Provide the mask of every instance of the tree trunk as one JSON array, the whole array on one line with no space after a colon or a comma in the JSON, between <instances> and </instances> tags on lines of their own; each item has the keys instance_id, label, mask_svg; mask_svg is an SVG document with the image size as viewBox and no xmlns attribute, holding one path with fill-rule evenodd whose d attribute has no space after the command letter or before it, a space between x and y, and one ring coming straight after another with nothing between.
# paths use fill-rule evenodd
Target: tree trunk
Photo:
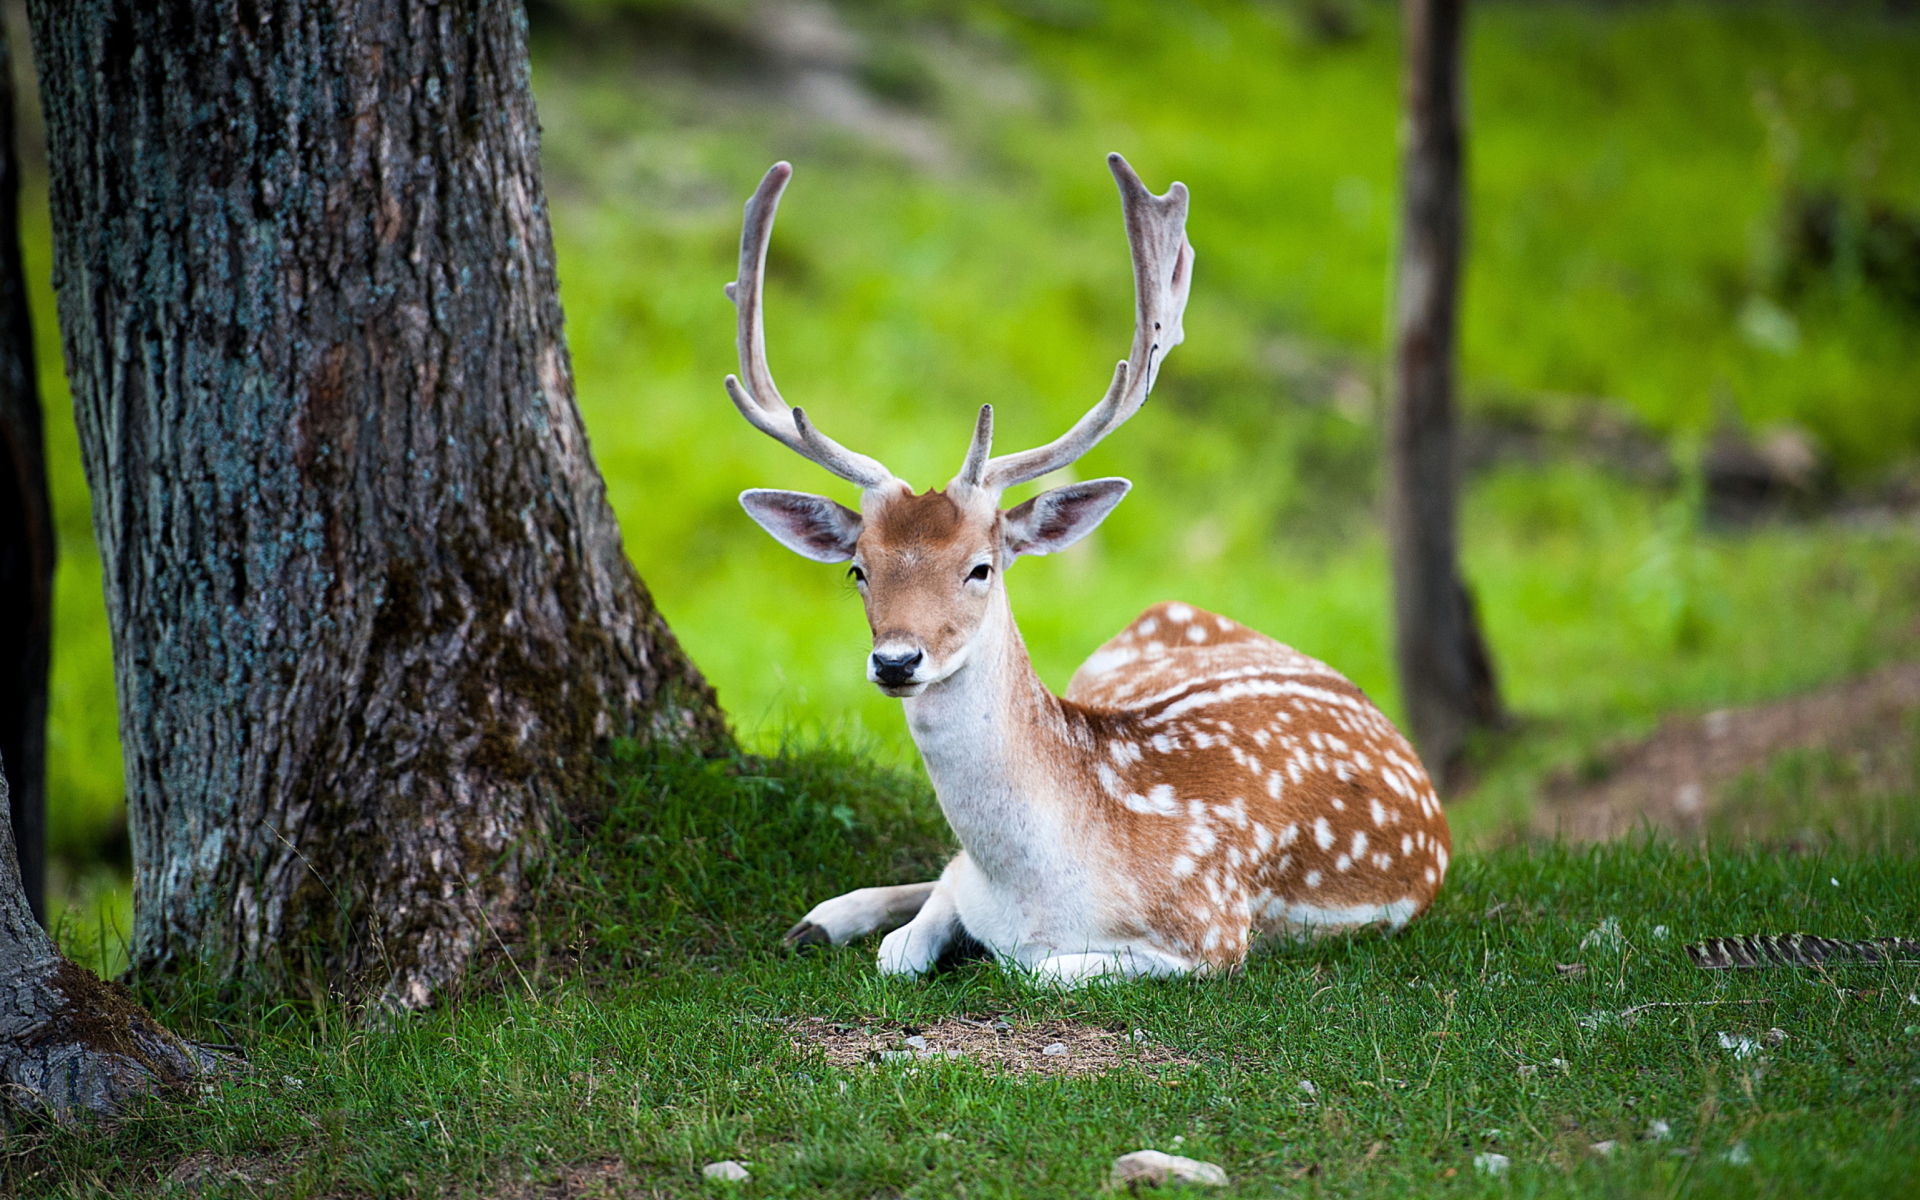
<instances>
[{"instance_id":1,"label":"tree trunk","mask_svg":"<svg viewBox=\"0 0 1920 1200\"><path fill-rule=\"evenodd\" d=\"M26 903L9 820L6 777L0 772L0 1129L8 1108L64 1119L86 1112L103 1115L115 1112L132 1096L178 1084L218 1065L214 1056L168 1032L134 1002L123 986L103 981L61 956Z\"/></svg>"},{"instance_id":2,"label":"tree trunk","mask_svg":"<svg viewBox=\"0 0 1920 1200\"><path fill-rule=\"evenodd\" d=\"M543 193L521 5L515 0L214 0L190 5L111 0L33 0L30 10L48 125L57 291L113 631L135 869L134 972L150 980L189 971L216 979L318 972L350 992L419 1007L510 927L554 813L600 795L595 749L608 736L634 732L718 747L728 738L709 688L681 651L628 562L575 406Z\"/></svg>"},{"instance_id":3,"label":"tree trunk","mask_svg":"<svg viewBox=\"0 0 1920 1200\"><path fill-rule=\"evenodd\" d=\"M34 917L45 923L45 748L55 539L45 468L43 429L30 320L18 234L18 162L14 138L14 100L10 52L4 27L0 27L0 755L11 797L10 814L24 895Z\"/></svg>"},{"instance_id":4,"label":"tree trunk","mask_svg":"<svg viewBox=\"0 0 1920 1200\"><path fill-rule=\"evenodd\" d=\"M1463 110L1461 49L1464 0L1404 0L1406 77L1401 234L1396 278L1393 393L1389 432L1388 526L1392 559L1397 666L1415 740L1435 779L1457 783L1462 751L1471 732L1499 724L1502 712L1495 676L1471 596L1458 569L1456 530L1456 476L1453 401L1457 307L1463 226Z\"/></svg>"}]
</instances>

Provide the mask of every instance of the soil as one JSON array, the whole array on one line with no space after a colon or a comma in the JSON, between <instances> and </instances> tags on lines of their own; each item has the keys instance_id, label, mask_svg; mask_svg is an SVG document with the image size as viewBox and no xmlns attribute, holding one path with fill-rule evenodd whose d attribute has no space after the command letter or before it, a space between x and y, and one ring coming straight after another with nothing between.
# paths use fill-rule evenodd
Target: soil
<instances>
[{"instance_id":1,"label":"soil","mask_svg":"<svg viewBox=\"0 0 1920 1200\"><path fill-rule=\"evenodd\" d=\"M610 1157L565 1165L554 1170L552 1178L530 1179L506 1185L488 1194L490 1200L659 1200L696 1191L691 1181L677 1189L670 1189L663 1181L646 1179L629 1169L620 1158Z\"/></svg>"},{"instance_id":2,"label":"soil","mask_svg":"<svg viewBox=\"0 0 1920 1200\"><path fill-rule=\"evenodd\" d=\"M794 1023L794 1042L799 1049L821 1048L830 1064L847 1069L909 1069L952 1061L969 1061L986 1070L1017 1074L1068 1076L1096 1074L1126 1067L1185 1064L1192 1061L1167 1049L1143 1031L1119 1031L1067 1021L1014 1024L989 1015L981 1018L952 1017L921 1026L876 1022L865 1025L833 1023L824 1018L807 1018Z\"/></svg>"},{"instance_id":3,"label":"soil","mask_svg":"<svg viewBox=\"0 0 1920 1200\"><path fill-rule=\"evenodd\" d=\"M1690 838L1703 836L1728 804L1729 785L1789 750L1827 750L1844 756L1861 767L1861 789L1870 794L1912 785L1914 766L1913 714L1920 710L1920 662L1905 662L1814 692L1763 705L1670 717L1650 737L1615 749L1580 771L1565 770L1550 781L1534 819L1534 833L1578 842L1617 838L1644 825Z\"/></svg>"}]
</instances>

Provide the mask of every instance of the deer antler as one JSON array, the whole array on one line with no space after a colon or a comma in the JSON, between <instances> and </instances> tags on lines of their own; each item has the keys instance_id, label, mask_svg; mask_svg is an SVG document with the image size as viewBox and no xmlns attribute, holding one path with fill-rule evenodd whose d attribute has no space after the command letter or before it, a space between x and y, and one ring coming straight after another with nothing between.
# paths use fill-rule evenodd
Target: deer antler
<instances>
[{"instance_id":1,"label":"deer antler","mask_svg":"<svg viewBox=\"0 0 1920 1200\"><path fill-rule=\"evenodd\" d=\"M1189 197L1184 185L1175 181L1165 196L1154 196L1120 154L1109 154L1108 164L1119 186L1134 268L1136 291L1136 328L1129 358L1118 365L1107 394L1064 435L1043 447L994 458L985 464L982 485L996 491L1031 480L1075 461L1126 420L1144 404L1166 353L1183 340L1182 316L1190 291L1194 252L1184 233Z\"/></svg>"},{"instance_id":2,"label":"deer antler","mask_svg":"<svg viewBox=\"0 0 1920 1200\"><path fill-rule=\"evenodd\" d=\"M744 417L760 431L841 478L867 489L893 479L893 474L878 461L842 447L816 428L799 407L789 408L780 395L767 366L762 313L765 261L777 205L793 170L789 163L782 161L771 167L745 207L737 281L726 285L726 294L738 308L738 351L745 382L731 373L724 379L728 395Z\"/></svg>"}]
</instances>

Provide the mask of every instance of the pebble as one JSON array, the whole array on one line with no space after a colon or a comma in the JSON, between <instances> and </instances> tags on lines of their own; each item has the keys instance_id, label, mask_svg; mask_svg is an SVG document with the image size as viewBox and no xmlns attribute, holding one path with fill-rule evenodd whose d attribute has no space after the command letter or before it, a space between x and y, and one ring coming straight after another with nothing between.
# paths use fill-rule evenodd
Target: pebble
<instances>
[{"instance_id":1,"label":"pebble","mask_svg":"<svg viewBox=\"0 0 1920 1200\"><path fill-rule=\"evenodd\" d=\"M702 1175L709 1180L728 1183L736 1183L748 1181L752 1177L747 1168L736 1160L723 1160L707 1164L702 1170Z\"/></svg>"},{"instance_id":2,"label":"pebble","mask_svg":"<svg viewBox=\"0 0 1920 1200\"><path fill-rule=\"evenodd\" d=\"M1752 1038L1745 1035L1735 1035L1721 1030L1718 1034L1718 1041L1721 1048L1731 1051L1736 1059L1745 1059L1757 1054L1760 1044Z\"/></svg>"},{"instance_id":3,"label":"pebble","mask_svg":"<svg viewBox=\"0 0 1920 1200\"><path fill-rule=\"evenodd\" d=\"M1752 1164L1752 1155L1744 1141L1737 1141L1723 1156L1725 1161L1732 1165L1743 1166Z\"/></svg>"},{"instance_id":4,"label":"pebble","mask_svg":"<svg viewBox=\"0 0 1920 1200\"><path fill-rule=\"evenodd\" d=\"M1318 1090L1311 1080L1301 1079L1298 1084L1298 1090L1310 1097L1316 1096Z\"/></svg>"},{"instance_id":5,"label":"pebble","mask_svg":"<svg viewBox=\"0 0 1920 1200\"><path fill-rule=\"evenodd\" d=\"M906 1063L931 1060L955 1060L965 1057L964 1052L958 1049L934 1049L922 1047L918 1048L897 1050L881 1050L873 1053L872 1060L884 1063Z\"/></svg>"},{"instance_id":6,"label":"pebble","mask_svg":"<svg viewBox=\"0 0 1920 1200\"><path fill-rule=\"evenodd\" d=\"M1671 1135L1671 1126L1666 1120L1660 1119L1651 1120L1644 1136L1647 1141L1666 1141Z\"/></svg>"},{"instance_id":7,"label":"pebble","mask_svg":"<svg viewBox=\"0 0 1920 1200\"><path fill-rule=\"evenodd\" d=\"M1613 1140L1605 1140L1596 1142L1590 1144L1589 1151L1599 1157L1610 1157L1617 1148L1617 1142Z\"/></svg>"},{"instance_id":8,"label":"pebble","mask_svg":"<svg viewBox=\"0 0 1920 1200\"><path fill-rule=\"evenodd\" d=\"M1044 1047L1042 1051L1043 1055L1059 1057L1068 1055L1070 1051L1067 1045L1063 1042L1055 1042Z\"/></svg>"},{"instance_id":9,"label":"pebble","mask_svg":"<svg viewBox=\"0 0 1920 1200\"><path fill-rule=\"evenodd\" d=\"M1202 1186L1225 1186L1229 1178L1221 1166L1153 1150L1139 1150L1114 1159L1110 1173L1110 1187L1136 1189L1141 1186L1156 1187L1169 1183L1177 1183Z\"/></svg>"},{"instance_id":10,"label":"pebble","mask_svg":"<svg viewBox=\"0 0 1920 1200\"><path fill-rule=\"evenodd\" d=\"M1488 1175L1501 1175L1509 1169L1511 1160L1508 1156L1495 1152L1483 1152L1475 1155L1473 1162L1475 1170Z\"/></svg>"}]
</instances>

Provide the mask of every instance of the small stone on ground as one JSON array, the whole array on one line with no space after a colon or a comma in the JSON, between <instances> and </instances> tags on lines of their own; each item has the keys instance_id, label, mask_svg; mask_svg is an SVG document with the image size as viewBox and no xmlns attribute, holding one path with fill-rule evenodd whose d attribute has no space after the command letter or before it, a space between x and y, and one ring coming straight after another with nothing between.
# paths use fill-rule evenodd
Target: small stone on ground
<instances>
[{"instance_id":1,"label":"small stone on ground","mask_svg":"<svg viewBox=\"0 0 1920 1200\"><path fill-rule=\"evenodd\" d=\"M702 1170L702 1174L706 1179L720 1182L735 1183L744 1182L752 1178L749 1170L739 1162L734 1160L723 1160L707 1164Z\"/></svg>"},{"instance_id":2,"label":"small stone on ground","mask_svg":"<svg viewBox=\"0 0 1920 1200\"><path fill-rule=\"evenodd\" d=\"M1510 1157L1496 1152L1483 1152L1476 1155L1473 1161L1474 1168L1483 1174L1498 1175L1505 1173L1510 1168Z\"/></svg>"},{"instance_id":3,"label":"small stone on ground","mask_svg":"<svg viewBox=\"0 0 1920 1200\"><path fill-rule=\"evenodd\" d=\"M1110 1188L1136 1189L1143 1186L1156 1187L1171 1183L1205 1186L1225 1186L1229 1178L1221 1166L1154 1150L1139 1150L1114 1159L1110 1174Z\"/></svg>"}]
</instances>

